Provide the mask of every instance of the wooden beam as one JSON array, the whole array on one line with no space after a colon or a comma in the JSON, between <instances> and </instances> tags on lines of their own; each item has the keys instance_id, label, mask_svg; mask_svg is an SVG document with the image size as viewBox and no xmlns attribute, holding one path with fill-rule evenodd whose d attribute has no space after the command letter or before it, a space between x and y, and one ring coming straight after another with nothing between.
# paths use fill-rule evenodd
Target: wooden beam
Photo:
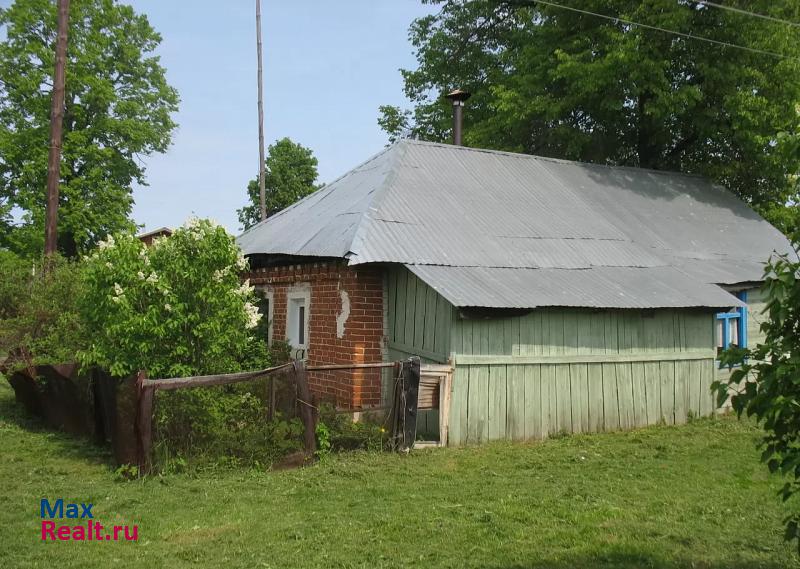
<instances>
[{"instance_id":1,"label":"wooden beam","mask_svg":"<svg viewBox=\"0 0 800 569\"><path fill-rule=\"evenodd\" d=\"M363 369L372 368L393 368L398 366L398 362L377 362L379 363L347 364L337 364L311 365L306 367L307 371L339 370Z\"/></svg>"},{"instance_id":2,"label":"wooden beam","mask_svg":"<svg viewBox=\"0 0 800 569\"><path fill-rule=\"evenodd\" d=\"M177 378L161 379L152 380L148 379L143 380L143 387L152 387L156 389L167 390L171 390L192 387L203 387L229 384L252 380L278 373L285 373L292 369L293 364L292 362L269 368L262 370L229 374L223 374Z\"/></svg>"},{"instance_id":3,"label":"wooden beam","mask_svg":"<svg viewBox=\"0 0 800 569\"><path fill-rule=\"evenodd\" d=\"M530 356L495 355L480 355L458 354L458 365L512 365L517 364L526 365L547 364L614 363L639 362L683 361L715 359L716 353L708 350L693 352L678 352L635 354L598 354L576 355Z\"/></svg>"}]
</instances>

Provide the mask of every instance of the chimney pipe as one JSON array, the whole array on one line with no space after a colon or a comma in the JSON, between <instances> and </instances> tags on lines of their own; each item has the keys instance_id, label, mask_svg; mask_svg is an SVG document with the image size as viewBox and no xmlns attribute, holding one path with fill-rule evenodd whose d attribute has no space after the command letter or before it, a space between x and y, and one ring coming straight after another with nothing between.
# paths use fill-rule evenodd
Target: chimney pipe
<instances>
[{"instance_id":1,"label":"chimney pipe","mask_svg":"<svg viewBox=\"0 0 800 569\"><path fill-rule=\"evenodd\" d=\"M453 144L458 146L462 145L463 108L466 100L470 98L471 93L459 89L455 89L444 97L452 101L453 107Z\"/></svg>"}]
</instances>

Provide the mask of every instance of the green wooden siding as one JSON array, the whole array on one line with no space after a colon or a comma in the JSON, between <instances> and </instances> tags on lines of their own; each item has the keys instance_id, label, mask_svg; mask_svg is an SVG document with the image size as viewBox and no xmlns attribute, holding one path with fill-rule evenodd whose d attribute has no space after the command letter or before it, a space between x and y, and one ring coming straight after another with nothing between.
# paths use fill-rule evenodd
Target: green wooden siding
<instances>
[{"instance_id":1,"label":"green wooden siding","mask_svg":"<svg viewBox=\"0 0 800 569\"><path fill-rule=\"evenodd\" d=\"M482 320L455 318L452 327L451 345L456 361L450 420L450 444L465 444L505 438L519 440L545 437L559 433L610 431L664 422L669 424L685 422L688 415L706 415L714 411L710 387L713 377L713 315L708 311L678 310L639 311L627 310L591 311L587 310L541 309L524 316Z\"/></svg>"},{"instance_id":2,"label":"green wooden siding","mask_svg":"<svg viewBox=\"0 0 800 569\"><path fill-rule=\"evenodd\" d=\"M387 272L387 300L388 304L387 325L387 337L390 354L400 354L400 359L418 354L425 361L442 364L448 360L450 349L451 325L453 318L453 307L443 297L405 268L393 268Z\"/></svg>"},{"instance_id":3,"label":"green wooden siding","mask_svg":"<svg viewBox=\"0 0 800 569\"><path fill-rule=\"evenodd\" d=\"M449 444L458 445L497 439L520 440L545 437L559 433L610 431L664 422L669 424L685 422L690 415L708 415L714 411L710 386L714 378L714 313L701 310L617 310L539 309L522 316L481 319L463 318L444 298L405 268L392 268L386 274L388 358L393 361L418 354L423 362L442 363L454 356L456 365L452 385ZM419 414L419 433L433 435L438 432L438 417L435 412Z\"/></svg>"},{"instance_id":4,"label":"green wooden siding","mask_svg":"<svg viewBox=\"0 0 800 569\"><path fill-rule=\"evenodd\" d=\"M422 363L443 363L448 360L450 349L450 332L454 309L443 297L405 268L394 268L386 272L387 283L386 290L388 307L386 328L388 345L388 361L405 359L412 355L420 356ZM439 439L439 417L438 410L422 411L418 414L417 430L419 437L432 440ZM384 401L388 401L391 396L392 379L386 375L384 379Z\"/></svg>"}]
</instances>

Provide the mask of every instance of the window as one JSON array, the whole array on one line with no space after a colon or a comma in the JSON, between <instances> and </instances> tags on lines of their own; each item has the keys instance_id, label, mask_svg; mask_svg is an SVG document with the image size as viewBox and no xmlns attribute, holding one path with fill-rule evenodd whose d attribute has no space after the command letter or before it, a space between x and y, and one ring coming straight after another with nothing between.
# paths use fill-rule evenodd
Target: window
<instances>
[{"instance_id":1,"label":"window","mask_svg":"<svg viewBox=\"0 0 800 569\"><path fill-rule=\"evenodd\" d=\"M716 331L717 349L718 353L732 346L747 347L747 307L738 307L726 312L717 313L716 318ZM741 291L735 295L745 303L747 299L746 291Z\"/></svg>"},{"instance_id":2,"label":"window","mask_svg":"<svg viewBox=\"0 0 800 569\"><path fill-rule=\"evenodd\" d=\"M290 291L287 297L287 339L291 346L295 348L308 348L308 341L310 293L309 289L299 289L301 290Z\"/></svg>"}]
</instances>

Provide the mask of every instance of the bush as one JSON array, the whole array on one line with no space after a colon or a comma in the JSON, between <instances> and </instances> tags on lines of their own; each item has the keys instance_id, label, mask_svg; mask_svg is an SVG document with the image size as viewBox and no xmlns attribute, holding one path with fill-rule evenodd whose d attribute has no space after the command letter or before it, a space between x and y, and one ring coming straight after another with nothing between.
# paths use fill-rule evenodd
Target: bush
<instances>
[{"instance_id":1,"label":"bush","mask_svg":"<svg viewBox=\"0 0 800 569\"><path fill-rule=\"evenodd\" d=\"M7 355L10 369L31 368L36 365L75 362L77 353L87 347L87 333L79 311L77 300L82 294L82 265L56 256L49 259L26 260L7 252L0 252L0 273L3 277L0 281L0 359ZM49 271L43 271L45 262Z\"/></svg>"},{"instance_id":2,"label":"bush","mask_svg":"<svg viewBox=\"0 0 800 569\"><path fill-rule=\"evenodd\" d=\"M388 439L385 426L380 416L365 415L360 421L353 421L351 415L344 413L339 413L330 405L321 405L317 434L319 454L323 455L329 452L360 450L371 451L380 451L385 449L388 443Z\"/></svg>"},{"instance_id":3,"label":"bush","mask_svg":"<svg viewBox=\"0 0 800 569\"><path fill-rule=\"evenodd\" d=\"M303 428L299 418L292 419L278 413L272 421L267 419L266 380L226 386L158 392L156 404L156 464L163 470L175 470L176 464L181 468L211 466L268 466L287 454L301 449Z\"/></svg>"},{"instance_id":4,"label":"bush","mask_svg":"<svg viewBox=\"0 0 800 569\"><path fill-rule=\"evenodd\" d=\"M266 352L253 343L253 331L260 319L252 286L240 284L239 273L248 266L232 236L211 221L192 219L170 237L156 240L149 249L132 235L110 237L86 262L85 289L82 306L91 340L91 346L80 355L82 363L99 365L117 376L124 376L145 369L151 378L165 378L241 371L243 365L261 367L267 366Z\"/></svg>"}]
</instances>

